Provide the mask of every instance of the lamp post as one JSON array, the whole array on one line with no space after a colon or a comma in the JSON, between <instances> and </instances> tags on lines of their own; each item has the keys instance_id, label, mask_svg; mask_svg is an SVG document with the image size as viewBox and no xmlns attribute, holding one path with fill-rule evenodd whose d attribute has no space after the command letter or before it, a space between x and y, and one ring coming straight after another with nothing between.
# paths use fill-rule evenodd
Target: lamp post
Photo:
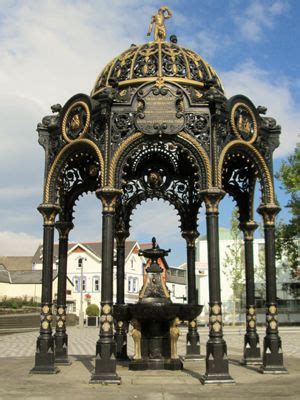
<instances>
[{"instance_id":1,"label":"lamp post","mask_svg":"<svg viewBox=\"0 0 300 400\"><path fill-rule=\"evenodd\" d=\"M81 270L80 281L80 303L79 322L79 327L82 328L84 327L84 321L83 302L83 261L87 261L87 259L85 258L80 257L79 260L81 260L80 266Z\"/></svg>"}]
</instances>

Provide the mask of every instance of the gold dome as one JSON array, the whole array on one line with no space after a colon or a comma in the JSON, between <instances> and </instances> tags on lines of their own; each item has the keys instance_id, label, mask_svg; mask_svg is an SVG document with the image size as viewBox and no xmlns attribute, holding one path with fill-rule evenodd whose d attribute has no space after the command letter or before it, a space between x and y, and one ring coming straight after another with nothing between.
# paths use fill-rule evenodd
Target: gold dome
<instances>
[{"instance_id":1,"label":"gold dome","mask_svg":"<svg viewBox=\"0 0 300 400\"><path fill-rule=\"evenodd\" d=\"M136 85L161 79L166 82L172 82L195 86L199 88L203 87L206 82L212 79L215 79L220 90L224 91L220 80L214 69L196 53L188 49L182 47L173 42L159 41L153 41L139 46L133 45L110 62L103 70L98 77L90 96L94 96L104 88L109 86L109 80L113 78L117 80L121 88L130 85Z\"/></svg>"}]
</instances>

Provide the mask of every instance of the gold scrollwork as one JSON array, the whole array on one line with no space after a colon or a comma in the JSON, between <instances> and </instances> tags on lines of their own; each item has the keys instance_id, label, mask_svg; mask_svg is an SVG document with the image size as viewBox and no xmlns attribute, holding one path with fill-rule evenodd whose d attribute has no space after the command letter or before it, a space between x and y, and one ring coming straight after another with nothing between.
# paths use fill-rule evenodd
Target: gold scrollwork
<instances>
[{"instance_id":1,"label":"gold scrollwork","mask_svg":"<svg viewBox=\"0 0 300 400\"><path fill-rule=\"evenodd\" d=\"M86 134L88 130L90 124L91 116L89 107L87 103L83 101L77 101L69 106L65 114L62 123L62 134L65 140L70 143L77 139L83 138ZM70 138L68 134L68 130L67 126L69 123L69 128L72 132L76 133L77 138ZM76 110L82 108L85 114L85 121L82 121L82 116L79 111L77 112ZM74 115L71 115L73 111ZM75 113L74 112L75 109Z\"/></svg>"},{"instance_id":2,"label":"gold scrollwork","mask_svg":"<svg viewBox=\"0 0 300 400\"><path fill-rule=\"evenodd\" d=\"M130 145L135 141L139 139L143 134L140 132L136 132L136 133L129 137L124 141L121 144L117 150L114 154L111 161L109 171L109 185L114 188L115 182L115 174L118 162L119 162L121 156L129 145Z\"/></svg>"}]
</instances>

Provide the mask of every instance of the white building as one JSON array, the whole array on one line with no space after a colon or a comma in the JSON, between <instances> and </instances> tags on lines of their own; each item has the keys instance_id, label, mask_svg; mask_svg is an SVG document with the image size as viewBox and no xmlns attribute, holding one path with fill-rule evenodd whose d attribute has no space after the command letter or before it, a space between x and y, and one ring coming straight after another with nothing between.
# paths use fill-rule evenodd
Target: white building
<instances>
[{"instance_id":1,"label":"white building","mask_svg":"<svg viewBox=\"0 0 300 400\"><path fill-rule=\"evenodd\" d=\"M221 298L223 305L224 322L230 321L232 317L233 295L230 279L225 273L226 267L224 262L229 248L234 242L232 238L229 230L221 227L219 231L220 270L221 290ZM209 289L208 288L208 256L206 234L198 238L196 242L196 284L198 291L199 304L203 304L205 306L204 310L206 315L208 315ZM276 266L277 270L277 298L284 301L293 299L288 289L293 281L290 276L290 272L283 268L283 262L277 262ZM254 264L256 269L260 263L264 262L264 239L260 238L254 238L253 242ZM264 280L264 273L259 276L255 273L255 284L256 290L255 295L257 300L262 299L261 303L258 301L257 305L263 307L265 281ZM244 321L244 312L237 316L238 320ZM241 303L245 302L245 291L242 296ZM264 272L264 265L260 269Z\"/></svg>"},{"instance_id":2,"label":"white building","mask_svg":"<svg viewBox=\"0 0 300 400\"><path fill-rule=\"evenodd\" d=\"M101 242L86 243L69 243L68 249L67 280L67 311L79 315L81 304L81 277L83 293L82 309L84 313L88 303L99 305L101 300ZM43 254L43 247L39 246L33 257L0 257L0 298L5 297L33 297L35 301L40 302ZM138 301L139 292L143 285L144 271L147 260L138 255L139 249L151 248L152 244L143 244L139 245L137 241L126 241L125 248L125 303L134 303ZM163 260L163 265L166 272L167 285L170 291L172 302L183 303L186 299L186 271L168 267L166 260ZM53 299L55 304L57 294L58 244L54 244L53 257ZM114 302L116 298L117 274L115 265L113 273Z\"/></svg>"},{"instance_id":3,"label":"white building","mask_svg":"<svg viewBox=\"0 0 300 400\"><path fill-rule=\"evenodd\" d=\"M84 243L69 243L68 250L67 276L74 286L71 295L67 295L68 311L78 315L81 307L81 277L82 279L83 302L82 306L84 313L88 304L95 304L99 305L101 300L101 256L102 246L101 242L88 242ZM139 256L138 252L140 248L138 242L134 241L127 241L125 247L125 302L131 303L138 301L138 293L143 283L143 268L145 263L145 259ZM42 270L42 246L39 246L33 258L33 271ZM54 269L57 269L58 259L58 244L54 244ZM116 267L114 267L113 276L113 284L114 296L116 296ZM58 291L54 290L54 300Z\"/></svg>"}]
</instances>

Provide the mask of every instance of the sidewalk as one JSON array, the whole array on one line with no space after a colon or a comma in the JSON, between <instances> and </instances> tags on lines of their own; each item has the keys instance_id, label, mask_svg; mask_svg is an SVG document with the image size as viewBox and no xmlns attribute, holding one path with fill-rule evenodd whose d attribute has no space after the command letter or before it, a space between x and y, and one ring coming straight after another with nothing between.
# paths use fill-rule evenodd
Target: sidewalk
<instances>
[{"instance_id":1,"label":"sidewalk","mask_svg":"<svg viewBox=\"0 0 300 400\"><path fill-rule=\"evenodd\" d=\"M94 364L95 343L98 336L98 328L86 328L82 329L71 327L69 331L69 347L72 363L70 367L64 366L60 367L60 373L56 375L30 375L29 372L34 364L35 343L38 331L9 335L0 335L0 400L14 399L46 400L55 399L88 400L92 399L109 400L176 400L213 399L222 400L233 399L253 400L284 399L299 400L300 394L300 328L281 328L285 361L289 374L285 375L263 375L257 372L257 367L246 367L238 364L242 356L243 330L235 329L225 329L225 336L228 346L228 355L230 362L230 373L237 383L233 385L225 385L203 386L199 381L199 376L205 372L205 361L185 362L183 371L129 371L125 366L118 366L118 373L122 379L121 386L109 385L92 385L88 383ZM205 343L207 339L207 328L200 328L201 352L205 355ZM185 332L183 329L179 344L179 353L184 355L185 347ZM132 354L132 338L129 336L129 354ZM263 331L259 330L261 344L263 337Z\"/></svg>"},{"instance_id":2,"label":"sidewalk","mask_svg":"<svg viewBox=\"0 0 300 400\"><path fill-rule=\"evenodd\" d=\"M29 375L28 372L32 366L34 361L33 357L0 359L0 400L55 400L89 400L93 399L110 400L182 400L207 399L228 400L241 399L257 400L280 399L299 400L300 386L300 366L299 359L286 360L286 365L289 370L289 375L263 375L256 372L256 368L245 368L237 364L239 357L235 357L230 360L230 373L236 379L236 384L226 385L203 386L199 381L200 374L204 372L204 362L190 362L184 364L185 370L181 371L146 371L140 372L130 371L124 367L118 366L118 373L122 378L122 385L89 385L90 372L93 367L93 358L88 356L72 356L73 365L61 367L61 372L56 375Z\"/></svg>"}]
</instances>

